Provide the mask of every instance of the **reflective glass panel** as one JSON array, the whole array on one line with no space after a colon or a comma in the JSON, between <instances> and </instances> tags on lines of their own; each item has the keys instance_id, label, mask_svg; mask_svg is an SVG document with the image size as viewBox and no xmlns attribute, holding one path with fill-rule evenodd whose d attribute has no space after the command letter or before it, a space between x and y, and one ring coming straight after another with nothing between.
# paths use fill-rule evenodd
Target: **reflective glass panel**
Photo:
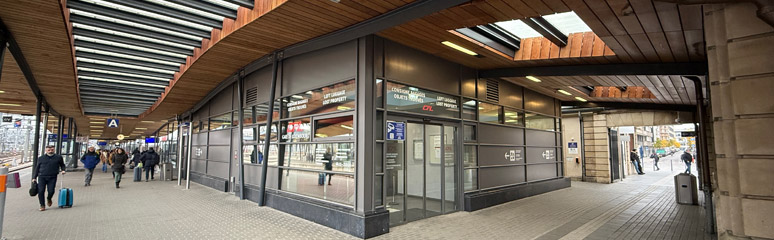
<instances>
[{"instance_id":1,"label":"reflective glass panel","mask_svg":"<svg viewBox=\"0 0 774 240\"><path fill-rule=\"evenodd\" d=\"M309 171L283 169L281 173L281 190L295 193L316 198L348 205L353 205L355 198L355 183L353 175L343 174L334 174Z\"/></svg>"},{"instance_id":2,"label":"reflective glass panel","mask_svg":"<svg viewBox=\"0 0 774 240\"><path fill-rule=\"evenodd\" d=\"M315 120L315 139L319 139L349 137L353 137L353 116L349 115L350 116L346 116L330 118Z\"/></svg>"},{"instance_id":3,"label":"reflective glass panel","mask_svg":"<svg viewBox=\"0 0 774 240\"><path fill-rule=\"evenodd\" d=\"M477 101L473 100L469 100L469 101L464 102L462 106L462 117L463 119L472 120L476 120L477 105Z\"/></svg>"},{"instance_id":4,"label":"reflective glass panel","mask_svg":"<svg viewBox=\"0 0 774 240\"><path fill-rule=\"evenodd\" d=\"M551 130L551 131L555 130L554 125L555 121L553 117L549 117L536 114L532 113L527 113L525 116L525 126L528 128L543 130Z\"/></svg>"},{"instance_id":5,"label":"reflective glass panel","mask_svg":"<svg viewBox=\"0 0 774 240\"><path fill-rule=\"evenodd\" d=\"M463 182L464 188L465 191L474 190L478 189L477 178L477 169L465 169L464 174L464 178Z\"/></svg>"},{"instance_id":6,"label":"reflective glass panel","mask_svg":"<svg viewBox=\"0 0 774 240\"><path fill-rule=\"evenodd\" d=\"M504 122L505 124L514 125L522 125L523 123L524 114L515 110L507 109L509 108L504 108Z\"/></svg>"},{"instance_id":7,"label":"reflective glass panel","mask_svg":"<svg viewBox=\"0 0 774 240\"><path fill-rule=\"evenodd\" d=\"M309 118L304 118L302 119L297 119L288 121L284 121L281 123L282 129L282 142L307 142L311 141L311 127Z\"/></svg>"},{"instance_id":8,"label":"reflective glass panel","mask_svg":"<svg viewBox=\"0 0 774 240\"><path fill-rule=\"evenodd\" d=\"M354 172L355 164L355 152L353 148L353 143L319 143L315 144L310 143L306 144L292 144L284 145L284 166L314 170L321 170L343 172Z\"/></svg>"},{"instance_id":9,"label":"reflective glass panel","mask_svg":"<svg viewBox=\"0 0 774 240\"><path fill-rule=\"evenodd\" d=\"M501 117L500 106L492 104L480 102L478 107L479 113L479 121L481 122L494 123L500 123L501 121L500 122Z\"/></svg>"},{"instance_id":10,"label":"reflective glass panel","mask_svg":"<svg viewBox=\"0 0 774 240\"><path fill-rule=\"evenodd\" d=\"M231 112L224 114L213 117L210 118L209 128L210 130L214 130L225 129L231 127L232 121L232 112Z\"/></svg>"}]
</instances>

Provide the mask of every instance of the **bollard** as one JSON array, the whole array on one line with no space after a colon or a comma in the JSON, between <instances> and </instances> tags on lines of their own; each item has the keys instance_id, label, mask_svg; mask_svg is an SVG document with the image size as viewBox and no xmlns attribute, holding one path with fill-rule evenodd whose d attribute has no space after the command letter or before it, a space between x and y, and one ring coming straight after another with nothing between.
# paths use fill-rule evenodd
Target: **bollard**
<instances>
[{"instance_id":1,"label":"bollard","mask_svg":"<svg viewBox=\"0 0 774 240\"><path fill-rule=\"evenodd\" d=\"M5 205L6 195L6 189L7 175L9 171L8 168L2 167L4 168L0 168L0 237L2 237L4 209Z\"/></svg>"}]
</instances>

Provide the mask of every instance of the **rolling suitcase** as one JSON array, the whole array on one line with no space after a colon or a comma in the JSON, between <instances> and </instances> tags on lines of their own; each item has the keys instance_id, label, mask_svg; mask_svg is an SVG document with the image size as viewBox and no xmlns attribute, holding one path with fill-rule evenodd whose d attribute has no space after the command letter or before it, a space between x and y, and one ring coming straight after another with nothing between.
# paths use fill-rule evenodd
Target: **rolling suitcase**
<instances>
[{"instance_id":1,"label":"rolling suitcase","mask_svg":"<svg viewBox=\"0 0 774 240\"><path fill-rule=\"evenodd\" d=\"M138 182L141 181L142 169L141 167L135 167L133 171L134 178L133 179L134 182Z\"/></svg>"},{"instance_id":2,"label":"rolling suitcase","mask_svg":"<svg viewBox=\"0 0 774 240\"><path fill-rule=\"evenodd\" d=\"M62 179L60 184L61 188L59 192L58 204L60 208L69 208L73 206L73 190L70 188L64 188L63 185L63 179Z\"/></svg>"},{"instance_id":3,"label":"rolling suitcase","mask_svg":"<svg viewBox=\"0 0 774 240\"><path fill-rule=\"evenodd\" d=\"M318 185L324 185L325 177L325 173L319 173L318 178Z\"/></svg>"}]
</instances>

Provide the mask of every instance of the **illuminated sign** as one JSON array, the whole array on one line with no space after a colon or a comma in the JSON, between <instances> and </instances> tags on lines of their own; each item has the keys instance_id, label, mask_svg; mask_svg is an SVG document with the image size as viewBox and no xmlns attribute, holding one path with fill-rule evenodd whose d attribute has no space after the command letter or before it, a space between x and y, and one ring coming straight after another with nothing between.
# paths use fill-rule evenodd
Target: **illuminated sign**
<instances>
[{"instance_id":1,"label":"illuminated sign","mask_svg":"<svg viewBox=\"0 0 774 240\"><path fill-rule=\"evenodd\" d=\"M396 83L387 82L387 108L391 110L418 113L444 117L459 118L459 102L458 97L453 96Z\"/></svg>"}]
</instances>

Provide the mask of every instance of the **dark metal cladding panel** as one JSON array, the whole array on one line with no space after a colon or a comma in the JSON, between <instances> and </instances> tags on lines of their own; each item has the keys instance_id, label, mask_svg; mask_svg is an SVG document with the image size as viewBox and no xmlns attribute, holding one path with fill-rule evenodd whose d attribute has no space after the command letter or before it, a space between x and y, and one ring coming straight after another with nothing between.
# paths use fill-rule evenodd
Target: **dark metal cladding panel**
<instances>
[{"instance_id":1,"label":"dark metal cladding panel","mask_svg":"<svg viewBox=\"0 0 774 240\"><path fill-rule=\"evenodd\" d=\"M239 174L239 165L240 161L238 158L238 154L236 157L231 155L229 159L231 166L230 176L234 176L234 177L238 178ZM231 130L233 138L232 136L231 140L232 152L234 151L238 151L239 149L239 141L241 141L239 138L239 132L238 128L235 128Z\"/></svg>"},{"instance_id":2,"label":"dark metal cladding panel","mask_svg":"<svg viewBox=\"0 0 774 240\"><path fill-rule=\"evenodd\" d=\"M232 86L227 87L222 91L215 95L215 97L209 102L210 110L210 116L215 116L220 115L224 113L232 111L232 101L233 93Z\"/></svg>"},{"instance_id":3,"label":"dark metal cladding panel","mask_svg":"<svg viewBox=\"0 0 774 240\"><path fill-rule=\"evenodd\" d=\"M476 98L476 77L477 73L475 69L469 68L463 66L461 69L461 95L472 98Z\"/></svg>"},{"instance_id":4,"label":"dark metal cladding panel","mask_svg":"<svg viewBox=\"0 0 774 240\"><path fill-rule=\"evenodd\" d=\"M227 162L228 160L230 155L229 150L230 150L229 146L209 146L208 153L208 161Z\"/></svg>"},{"instance_id":5,"label":"dark metal cladding panel","mask_svg":"<svg viewBox=\"0 0 774 240\"><path fill-rule=\"evenodd\" d=\"M418 87L441 91L442 92L452 94L459 94L460 72L461 65L447 61L435 56L401 45L385 39L384 51L385 55L385 78L401 81Z\"/></svg>"},{"instance_id":6,"label":"dark metal cladding panel","mask_svg":"<svg viewBox=\"0 0 774 240\"><path fill-rule=\"evenodd\" d=\"M478 137L480 143L496 144L519 145L524 145L524 141L523 136L525 130L517 128L500 126L485 124L479 124L479 128Z\"/></svg>"},{"instance_id":7,"label":"dark metal cladding panel","mask_svg":"<svg viewBox=\"0 0 774 240\"><path fill-rule=\"evenodd\" d=\"M348 80L355 79L357 68L357 41L351 41L342 44L289 58L283 61L282 94L286 95L299 93L324 86Z\"/></svg>"},{"instance_id":8,"label":"dark metal cladding panel","mask_svg":"<svg viewBox=\"0 0 774 240\"><path fill-rule=\"evenodd\" d=\"M205 174L206 170L206 161L202 160L191 159L191 171L203 174Z\"/></svg>"},{"instance_id":9,"label":"dark metal cladding panel","mask_svg":"<svg viewBox=\"0 0 774 240\"><path fill-rule=\"evenodd\" d=\"M555 116L554 111L555 111L554 106L554 102L555 104L554 98L549 97L533 91L525 89L524 93L525 109L527 110L545 114Z\"/></svg>"},{"instance_id":10,"label":"dark metal cladding panel","mask_svg":"<svg viewBox=\"0 0 774 240\"><path fill-rule=\"evenodd\" d=\"M245 180L246 184L254 185L255 186L259 186L261 177L261 165L245 165ZM278 184L277 179L278 174L279 170L275 167L268 166L270 167L267 170L268 174L267 176L267 180L266 184L268 189L277 189Z\"/></svg>"},{"instance_id":11,"label":"dark metal cladding panel","mask_svg":"<svg viewBox=\"0 0 774 240\"><path fill-rule=\"evenodd\" d=\"M269 97L272 73L272 66L270 65L263 68L253 72L245 76L244 90L245 98L245 106L248 106L256 104L264 103L269 101ZM246 93L252 89L257 93L254 99L248 99L248 94ZM277 96L281 96L278 93Z\"/></svg>"},{"instance_id":12,"label":"dark metal cladding panel","mask_svg":"<svg viewBox=\"0 0 774 240\"><path fill-rule=\"evenodd\" d=\"M206 146L207 144L208 133L207 132L203 132L201 133L197 133L193 134L192 145L197 146Z\"/></svg>"},{"instance_id":13,"label":"dark metal cladding panel","mask_svg":"<svg viewBox=\"0 0 774 240\"><path fill-rule=\"evenodd\" d=\"M228 179L228 163L211 161L207 161L207 175L216 177L224 179Z\"/></svg>"},{"instance_id":14,"label":"dark metal cladding panel","mask_svg":"<svg viewBox=\"0 0 774 240\"><path fill-rule=\"evenodd\" d=\"M522 87L516 85L509 82L504 81L500 81L499 94L499 98L500 104L508 107L519 108L519 109L523 108L523 102Z\"/></svg>"},{"instance_id":15,"label":"dark metal cladding panel","mask_svg":"<svg viewBox=\"0 0 774 240\"><path fill-rule=\"evenodd\" d=\"M521 183L525 182L525 177L524 166L512 166L510 167L484 168L480 169L479 176L479 187L482 189L507 185Z\"/></svg>"},{"instance_id":16,"label":"dark metal cladding panel","mask_svg":"<svg viewBox=\"0 0 774 240\"><path fill-rule=\"evenodd\" d=\"M206 123L208 121L206 121L209 117L209 104L205 104L204 106L195 112L193 114L193 121L195 122L200 120Z\"/></svg>"},{"instance_id":17,"label":"dark metal cladding panel","mask_svg":"<svg viewBox=\"0 0 774 240\"><path fill-rule=\"evenodd\" d=\"M539 163L548 163L555 162L559 160L556 149L557 148L545 148L531 147L527 147L526 152L527 157L526 161L528 164Z\"/></svg>"},{"instance_id":18,"label":"dark metal cladding panel","mask_svg":"<svg viewBox=\"0 0 774 240\"><path fill-rule=\"evenodd\" d=\"M479 146L479 151L478 162L479 166L492 166L512 164L524 164L524 148L522 147L489 146ZM515 156L511 155L515 154Z\"/></svg>"},{"instance_id":19,"label":"dark metal cladding panel","mask_svg":"<svg viewBox=\"0 0 774 240\"><path fill-rule=\"evenodd\" d=\"M527 180L530 181L545 180L543 179L553 178L557 177L557 164L541 164L539 165L531 165L527 166Z\"/></svg>"},{"instance_id":20,"label":"dark metal cladding panel","mask_svg":"<svg viewBox=\"0 0 774 240\"><path fill-rule=\"evenodd\" d=\"M198 146L194 145L192 149L192 159L198 160L202 160L202 161L206 160L208 151L208 147L206 145Z\"/></svg>"},{"instance_id":21,"label":"dark metal cladding panel","mask_svg":"<svg viewBox=\"0 0 774 240\"><path fill-rule=\"evenodd\" d=\"M552 132L533 130L526 129L526 133L527 145L530 146L541 146L548 147L557 146L556 139L556 133Z\"/></svg>"}]
</instances>

